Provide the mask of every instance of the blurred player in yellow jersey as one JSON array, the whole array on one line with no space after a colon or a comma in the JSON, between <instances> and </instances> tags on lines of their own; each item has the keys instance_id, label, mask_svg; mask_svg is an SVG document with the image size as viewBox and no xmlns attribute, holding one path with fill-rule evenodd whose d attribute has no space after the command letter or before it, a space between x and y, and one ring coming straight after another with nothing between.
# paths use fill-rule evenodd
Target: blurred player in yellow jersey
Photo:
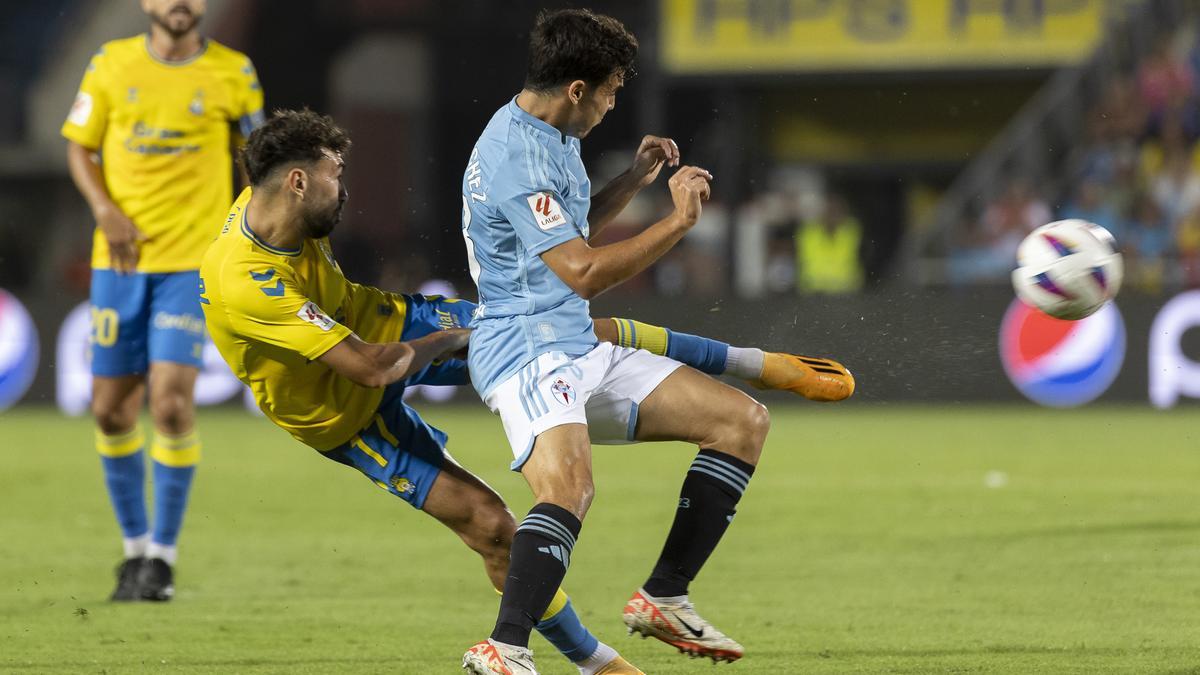
<instances>
[{"instance_id":1,"label":"blurred player in yellow jersey","mask_svg":"<svg viewBox=\"0 0 1200 675\"><path fill-rule=\"evenodd\" d=\"M90 62L62 131L68 142L68 162L73 180L91 208L95 221L91 284L93 400L96 439L111 500L124 537L124 555L112 600L168 600L173 596L177 541L200 448L194 422L193 386L202 363L204 323L196 292L200 261L232 199L232 151L262 120L263 93L248 57L202 36L197 28L205 11L205 0L141 0L151 22L149 33L104 44ZM145 438L137 419L148 388L154 432L149 451L153 467L154 515L148 518L145 494Z\"/></svg>"}]
</instances>

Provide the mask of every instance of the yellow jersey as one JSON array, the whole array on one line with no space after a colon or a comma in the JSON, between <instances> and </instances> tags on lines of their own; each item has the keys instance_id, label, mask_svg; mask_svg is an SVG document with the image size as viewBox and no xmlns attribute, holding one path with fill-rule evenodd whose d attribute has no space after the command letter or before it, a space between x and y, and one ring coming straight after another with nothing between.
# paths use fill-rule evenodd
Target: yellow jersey
<instances>
[{"instance_id":1,"label":"yellow jersey","mask_svg":"<svg viewBox=\"0 0 1200 675\"><path fill-rule=\"evenodd\" d=\"M205 253L200 268L200 299L208 330L221 355L239 379L249 385L258 404L267 417L308 446L325 452L349 440L370 422L382 398L383 388L362 387L315 360L353 332L365 341L378 343L400 341L407 309L405 297L347 281L334 259L327 239L307 240L298 250L279 250L260 240L246 224L246 207L253 192L247 187L232 206L221 232Z\"/></svg>"},{"instance_id":2,"label":"yellow jersey","mask_svg":"<svg viewBox=\"0 0 1200 675\"><path fill-rule=\"evenodd\" d=\"M263 94L249 57L209 39L198 55L184 62L164 62L150 52L147 35L107 42L91 60L61 134L68 139L100 153L104 178L111 198L147 238L141 245L138 272L153 273L196 270L232 198L232 144L239 143L262 121ZM107 241L98 228L94 234L92 264L95 269L111 268Z\"/></svg>"}]
</instances>

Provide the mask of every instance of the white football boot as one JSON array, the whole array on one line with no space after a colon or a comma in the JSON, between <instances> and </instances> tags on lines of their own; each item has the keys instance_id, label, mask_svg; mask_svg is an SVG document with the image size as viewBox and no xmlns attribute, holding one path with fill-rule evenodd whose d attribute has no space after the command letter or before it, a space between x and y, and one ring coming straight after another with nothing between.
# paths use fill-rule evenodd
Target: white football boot
<instances>
[{"instance_id":1,"label":"white football boot","mask_svg":"<svg viewBox=\"0 0 1200 675\"><path fill-rule=\"evenodd\" d=\"M690 656L711 658L714 662L725 661L731 662L741 658L745 654L742 646L716 629L711 624L696 613L689 601L677 602L654 598L639 589L625 605L623 619L631 634L636 632L645 637L652 637L671 645Z\"/></svg>"},{"instance_id":2,"label":"white football boot","mask_svg":"<svg viewBox=\"0 0 1200 675\"><path fill-rule=\"evenodd\" d=\"M474 675L537 675L532 650L494 642L490 638L475 645L464 655L462 665L465 671Z\"/></svg>"}]
</instances>

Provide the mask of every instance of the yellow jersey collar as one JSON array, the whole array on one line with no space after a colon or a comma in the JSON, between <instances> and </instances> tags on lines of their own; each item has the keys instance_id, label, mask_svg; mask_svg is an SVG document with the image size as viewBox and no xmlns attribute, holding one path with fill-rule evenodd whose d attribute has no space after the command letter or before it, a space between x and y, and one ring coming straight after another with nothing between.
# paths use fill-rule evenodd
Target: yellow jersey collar
<instances>
[{"instance_id":1,"label":"yellow jersey collar","mask_svg":"<svg viewBox=\"0 0 1200 675\"><path fill-rule=\"evenodd\" d=\"M247 223L247 208L242 209L240 228L243 234L253 242L259 246L274 254L292 257L300 255L303 250L303 244L300 248L292 250L275 247L262 240L259 236L250 229Z\"/></svg>"},{"instance_id":2,"label":"yellow jersey collar","mask_svg":"<svg viewBox=\"0 0 1200 675\"><path fill-rule=\"evenodd\" d=\"M209 45L209 41L206 37L201 37L201 47L197 53L186 59L178 61L170 61L163 59L156 54L150 45L150 33L145 33L143 43L145 52L151 59L157 63L171 67L185 66L193 63L204 55L207 51Z\"/></svg>"}]
</instances>

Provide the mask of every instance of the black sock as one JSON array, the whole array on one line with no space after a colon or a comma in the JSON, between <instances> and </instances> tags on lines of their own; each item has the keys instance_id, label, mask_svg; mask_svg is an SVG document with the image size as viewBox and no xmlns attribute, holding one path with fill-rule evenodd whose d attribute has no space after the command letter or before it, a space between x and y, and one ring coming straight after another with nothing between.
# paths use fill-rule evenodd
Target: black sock
<instances>
[{"instance_id":1,"label":"black sock","mask_svg":"<svg viewBox=\"0 0 1200 675\"><path fill-rule=\"evenodd\" d=\"M753 466L733 456L712 450L702 449L693 462L684 480L676 516L659 559L649 579L642 588L653 597L669 597L685 595L690 584L715 548L732 520L736 506L754 471Z\"/></svg>"},{"instance_id":2,"label":"black sock","mask_svg":"<svg viewBox=\"0 0 1200 675\"><path fill-rule=\"evenodd\" d=\"M522 647L527 647L531 630L545 612L561 583L569 565L570 555L581 528L581 522L567 510L549 503L539 503L533 507L517 529L512 542L509 568L497 621L491 638L499 642Z\"/></svg>"}]
</instances>

